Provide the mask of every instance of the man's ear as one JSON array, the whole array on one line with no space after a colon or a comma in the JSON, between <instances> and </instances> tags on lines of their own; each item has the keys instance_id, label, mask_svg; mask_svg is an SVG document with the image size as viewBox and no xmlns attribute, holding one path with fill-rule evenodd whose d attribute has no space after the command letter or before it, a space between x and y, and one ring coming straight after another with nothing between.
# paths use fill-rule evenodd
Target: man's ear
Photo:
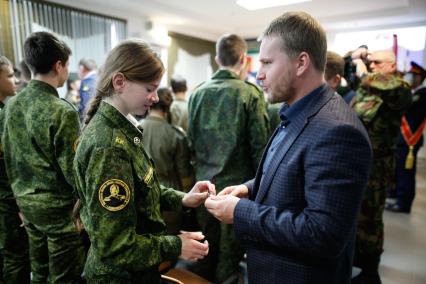
<instances>
[{"instance_id":1,"label":"man's ear","mask_svg":"<svg viewBox=\"0 0 426 284\"><path fill-rule=\"evenodd\" d=\"M64 67L62 63L62 61L58 60L53 66L53 68L52 68L55 73L58 74Z\"/></svg>"},{"instance_id":2,"label":"man's ear","mask_svg":"<svg viewBox=\"0 0 426 284\"><path fill-rule=\"evenodd\" d=\"M331 88L335 90L339 87L341 79L341 76L338 74L335 75L329 80L327 82Z\"/></svg>"},{"instance_id":3,"label":"man's ear","mask_svg":"<svg viewBox=\"0 0 426 284\"><path fill-rule=\"evenodd\" d=\"M245 67L245 66L247 62L247 56L248 55L242 54L240 58L240 62L241 66Z\"/></svg>"},{"instance_id":4,"label":"man's ear","mask_svg":"<svg viewBox=\"0 0 426 284\"><path fill-rule=\"evenodd\" d=\"M305 73L305 72L311 64L311 60L309 54L305 53L307 52L302 52L297 56L296 61L297 59L296 65L297 63L296 74L298 76L300 76Z\"/></svg>"},{"instance_id":5,"label":"man's ear","mask_svg":"<svg viewBox=\"0 0 426 284\"><path fill-rule=\"evenodd\" d=\"M115 91L119 92L124 88L126 80L124 75L120 72L113 75L112 80L113 87Z\"/></svg>"}]
</instances>

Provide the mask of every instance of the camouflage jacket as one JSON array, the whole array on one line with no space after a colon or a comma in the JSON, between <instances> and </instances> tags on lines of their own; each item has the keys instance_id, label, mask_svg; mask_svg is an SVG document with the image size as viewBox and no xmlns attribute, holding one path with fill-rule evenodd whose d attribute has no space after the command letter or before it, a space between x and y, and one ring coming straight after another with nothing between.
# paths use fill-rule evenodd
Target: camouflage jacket
<instances>
[{"instance_id":1,"label":"camouflage jacket","mask_svg":"<svg viewBox=\"0 0 426 284\"><path fill-rule=\"evenodd\" d=\"M402 116L409 107L411 103L411 92L408 83L394 75L385 76L377 73L373 73L364 77L358 90L355 98L352 104L354 109L358 114L363 122L368 132L372 144L375 157L379 157L393 155L393 152L398 134Z\"/></svg>"},{"instance_id":2,"label":"camouflage jacket","mask_svg":"<svg viewBox=\"0 0 426 284\"><path fill-rule=\"evenodd\" d=\"M186 100L181 100L175 99L172 103L170 107L171 119L172 124L181 127L186 133L188 130L188 101Z\"/></svg>"},{"instance_id":3,"label":"camouflage jacket","mask_svg":"<svg viewBox=\"0 0 426 284\"><path fill-rule=\"evenodd\" d=\"M281 121L280 117L279 112L283 105L283 103L279 103L271 104L267 103L267 112L269 117L270 123L270 135L271 137L273 133L276 128L280 125Z\"/></svg>"},{"instance_id":4,"label":"camouflage jacket","mask_svg":"<svg viewBox=\"0 0 426 284\"><path fill-rule=\"evenodd\" d=\"M91 242L91 247L86 264L85 272L91 278L101 275L112 275L126 279L137 280L144 284L159 277L157 265L164 261L177 258L180 254L181 248L181 240L176 236L164 236L165 226L160 209L171 210L178 210L182 208L183 193L160 186L153 163L145 151L142 142L142 133L116 109L106 102L102 102L97 112L83 132L78 146L74 164L76 174L77 188L82 204L80 215Z\"/></svg>"},{"instance_id":5,"label":"camouflage jacket","mask_svg":"<svg viewBox=\"0 0 426 284\"><path fill-rule=\"evenodd\" d=\"M69 102L60 99L55 88L48 84L41 81L32 80L24 90L9 100L4 109L4 114L2 138L5 165L12 189L19 206L28 206L39 208L59 208L70 207L75 202L74 187L74 176L72 166L76 143L80 130L78 114Z\"/></svg>"},{"instance_id":6,"label":"camouflage jacket","mask_svg":"<svg viewBox=\"0 0 426 284\"><path fill-rule=\"evenodd\" d=\"M13 199L13 193L7 176L5 167L4 162L4 157L2 143L0 143L0 200L11 199ZM0 136L1 138L2 128L3 114L3 110L4 104L0 100Z\"/></svg>"},{"instance_id":7,"label":"camouflage jacket","mask_svg":"<svg viewBox=\"0 0 426 284\"><path fill-rule=\"evenodd\" d=\"M191 189L194 183L193 169L190 163L191 160L188 141L185 132L177 127L171 125L163 118L150 115L142 121L141 126L143 129L143 143L147 153L151 156L155 163L157 174L161 184L186 192Z\"/></svg>"},{"instance_id":8,"label":"camouflage jacket","mask_svg":"<svg viewBox=\"0 0 426 284\"><path fill-rule=\"evenodd\" d=\"M191 96L189 103L189 129L188 134L195 156L196 180L210 180L216 184L216 190L220 191L226 186L238 184L253 178L269 136L269 122L264 97L260 89L251 83L240 80L236 74L227 70L218 70L210 80L200 85Z\"/></svg>"}]
</instances>

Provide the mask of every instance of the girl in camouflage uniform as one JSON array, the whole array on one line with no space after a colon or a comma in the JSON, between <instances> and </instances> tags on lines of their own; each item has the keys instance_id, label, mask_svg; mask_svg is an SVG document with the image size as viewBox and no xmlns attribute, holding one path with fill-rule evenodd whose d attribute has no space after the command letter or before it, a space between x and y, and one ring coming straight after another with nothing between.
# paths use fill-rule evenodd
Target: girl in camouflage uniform
<instances>
[{"instance_id":1,"label":"girl in camouflage uniform","mask_svg":"<svg viewBox=\"0 0 426 284\"><path fill-rule=\"evenodd\" d=\"M16 203L4 165L2 145L0 142L0 276L0 281L7 283L17 283L21 284L30 283L30 269L28 249L28 237L24 227L21 226L21 221L18 215L19 209ZM12 63L5 57L0 55L0 121L2 121L1 112L4 106L3 102L8 96L15 96L19 81L15 77ZM0 134L2 127L2 123L0 123Z\"/></svg>"},{"instance_id":2,"label":"girl in camouflage uniform","mask_svg":"<svg viewBox=\"0 0 426 284\"><path fill-rule=\"evenodd\" d=\"M91 243L85 268L85 272L88 283L159 283L160 277L157 266L162 262L180 257L194 261L204 257L208 251L208 243L197 242L205 237L198 233L183 233L177 236L165 235L165 224L161 214L162 209L181 211L183 206L194 207L199 205L207 198L208 192L215 193L214 186L209 182L198 182L188 194L159 185L153 162L144 149L142 141L142 132L125 117L131 115L144 115L153 103L159 101L156 91L164 71L163 63L146 44L138 41L126 41L114 48L108 56L99 78L96 95L87 113L84 130L79 143L74 163L77 187L81 202L81 219L90 239Z\"/></svg>"}]
</instances>

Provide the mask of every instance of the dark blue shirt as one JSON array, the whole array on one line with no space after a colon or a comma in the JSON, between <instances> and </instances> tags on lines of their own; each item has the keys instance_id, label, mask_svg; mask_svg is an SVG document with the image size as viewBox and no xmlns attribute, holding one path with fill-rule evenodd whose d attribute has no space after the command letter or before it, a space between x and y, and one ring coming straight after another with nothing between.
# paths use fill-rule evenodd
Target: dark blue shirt
<instances>
[{"instance_id":1,"label":"dark blue shirt","mask_svg":"<svg viewBox=\"0 0 426 284\"><path fill-rule=\"evenodd\" d=\"M284 140L287 133L287 127L303 110L310 102L313 98L322 92L326 86L326 84L323 84L304 97L297 101L291 106L286 104L283 105L279 112L281 123L278 128L274 137L268 149L266 157L263 164L262 178L268 170L269 166L274 154L280 146Z\"/></svg>"}]
</instances>

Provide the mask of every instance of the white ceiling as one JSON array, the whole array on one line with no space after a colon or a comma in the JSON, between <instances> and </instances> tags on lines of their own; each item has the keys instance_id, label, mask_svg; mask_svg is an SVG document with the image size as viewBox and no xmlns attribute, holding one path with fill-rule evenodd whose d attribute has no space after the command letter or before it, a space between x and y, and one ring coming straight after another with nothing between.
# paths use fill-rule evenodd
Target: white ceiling
<instances>
[{"instance_id":1,"label":"white ceiling","mask_svg":"<svg viewBox=\"0 0 426 284\"><path fill-rule=\"evenodd\" d=\"M309 2L280 7L269 8L255 11L249 11L237 5L235 0L103 0L85 0L73 1L55 0L53 1L72 6L80 2L79 8L85 7L81 3L90 3L90 7L101 7L110 11L117 11L117 16L123 15L127 13L145 18L157 25L163 25L169 30L214 41L223 33L236 33L246 38L257 38L269 22L276 17L287 11L294 10L302 10L309 13L319 20L327 32L354 31L362 30L383 29L414 26L426 26L426 0L313 0Z\"/></svg>"}]
</instances>

